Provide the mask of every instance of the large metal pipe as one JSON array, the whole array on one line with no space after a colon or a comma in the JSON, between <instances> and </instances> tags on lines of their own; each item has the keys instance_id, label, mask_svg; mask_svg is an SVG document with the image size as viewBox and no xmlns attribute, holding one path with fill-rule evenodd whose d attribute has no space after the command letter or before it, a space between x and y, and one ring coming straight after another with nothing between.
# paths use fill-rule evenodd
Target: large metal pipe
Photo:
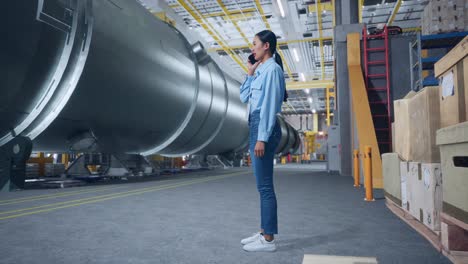
<instances>
[{"instance_id":1,"label":"large metal pipe","mask_svg":"<svg viewBox=\"0 0 468 264\"><path fill-rule=\"evenodd\" d=\"M177 29L157 19L138 3L132 0L57 0L19 0L5 2L7 19L6 41L0 42L0 52L4 53L0 65L0 71L7 73L8 78L0 78L0 147L19 135L29 136L33 141L35 150L54 152L82 152L95 151L113 153L137 153L145 155L159 153L170 156L193 154L214 154L244 150L248 140L248 126L246 118L246 106L239 101L239 83L223 72L211 59L199 42L191 45ZM288 123L279 121L283 130L282 147L277 150L283 153L293 151L299 140L294 129Z\"/></svg>"}]
</instances>

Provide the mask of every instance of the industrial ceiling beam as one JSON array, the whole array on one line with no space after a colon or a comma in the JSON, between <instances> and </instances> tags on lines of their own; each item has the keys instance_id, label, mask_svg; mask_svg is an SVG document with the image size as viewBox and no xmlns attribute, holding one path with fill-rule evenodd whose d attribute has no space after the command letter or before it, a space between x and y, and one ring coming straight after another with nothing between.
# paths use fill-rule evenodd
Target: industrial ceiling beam
<instances>
[{"instance_id":1,"label":"industrial ceiling beam","mask_svg":"<svg viewBox=\"0 0 468 264\"><path fill-rule=\"evenodd\" d=\"M271 30L271 28L266 18L262 7L259 0L255 0L255 4L260 14L265 25L268 30ZM292 73L283 53L280 49L277 49L277 51L281 58L283 63L287 70L288 75L290 80L294 81Z\"/></svg>"},{"instance_id":2,"label":"industrial ceiling beam","mask_svg":"<svg viewBox=\"0 0 468 264\"><path fill-rule=\"evenodd\" d=\"M391 14L387 23L387 26L390 26L394 20L402 3L402 0L398 0L396 3L394 8Z\"/></svg>"},{"instance_id":3,"label":"industrial ceiling beam","mask_svg":"<svg viewBox=\"0 0 468 264\"><path fill-rule=\"evenodd\" d=\"M313 80L315 81L301 82L290 82L286 83L286 86L287 90L291 90L308 89L314 89L333 88L335 83L331 80Z\"/></svg>"},{"instance_id":4,"label":"industrial ceiling beam","mask_svg":"<svg viewBox=\"0 0 468 264\"><path fill-rule=\"evenodd\" d=\"M235 15L251 13L256 12L256 9L254 8L245 8L247 9L235 10L227 10L223 12L215 12L205 15L207 17L224 17L228 15Z\"/></svg>"},{"instance_id":5,"label":"industrial ceiling beam","mask_svg":"<svg viewBox=\"0 0 468 264\"><path fill-rule=\"evenodd\" d=\"M410 28L404 28L403 27L402 32L420 32L421 30L421 28L419 27L414 27Z\"/></svg>"},{"instance_id":6,"label":"industrial ceiling beam","mask_svg":"<svg viewBox=\"0 0 468 264\"><path fill-rule=\"evenodd\" d=\"M231 19L231 16L229 12L222 1L223 0L217 0L217 2L218 4L226 15L226 18L233 24L236 29L240 34L246 43L248 46L250 42L240 28L237 24L236 22Z\"/></svg>"},{"instance_id":7,"label":"industrial ceiling beam","mask_svg":"<svg viewBox=\"0 0 468 264\"><path fill-rule=\"evenodd\" d=\"M320 41L320 40L325 41L332 41L333 39L333 37L324 37L320 38L309 38L296 40L280 41L276 43L279 45L285 45L295 43L305 42L309 42ZM237 45L235 46L229 46L230 49L248 49L251 47L247 45ZM210 48L209 51L223 51L223 48Z\"/></svg>"},{"instance_id":8,"label":"industrial ceiling beam","mask_svg":"<svg viewBox=\"0 0 468 264\"><path fill-rule=\"evenodd\" d=\"M334 28L336 26L335 13L335 0L332 0L332 24Z\"/></svg>"},{"instance_id":9,"label":"industrial ceiling beam","mask_svg":"<svg viewBox=\"0 0 468 264\"><path fill-rule=\"evenodd\" d=\"M178 4L186 10L204 29L226 52L246 73L248 70L244 63L239 60L238 55L224 43L224 41L218 37L218 34L215 29L211 30L207 24L202 21L206 19L193 5L193 11L192 8L183 0L177 0Z\"/></svg>"},{"instance_id":10,"label":"industrial ceiling beam","mask_svg":"<svg viewBox=\"0 0 468 264\"><path fill-rule=\"evenodd\" d=\"M362 16L363 10L364 5L363 4L364 0L358 0L358 13L359 23L362 23L362 19L363 15Z\"/></svg>"}]
</instances>

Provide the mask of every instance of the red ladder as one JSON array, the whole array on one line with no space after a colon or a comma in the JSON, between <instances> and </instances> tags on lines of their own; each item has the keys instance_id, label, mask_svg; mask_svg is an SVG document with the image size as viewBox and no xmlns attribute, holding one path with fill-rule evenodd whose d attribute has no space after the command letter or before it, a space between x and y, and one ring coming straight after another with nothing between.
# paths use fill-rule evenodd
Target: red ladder
<instances>
[{"instance_id":1,"label":"red ladder","mask_svg":"<svg viewBox=\"0 0 468 264\"><path fill-rule=\"evenodd\" d=\"M383 31L377 34L368 34L366 26L363 30L364 56L364 73L366 86L372 118L374 123L375 130L380 151L380 155L392 151L391 110L390 79L390 72L388 54L389 56L388 33L388 28L384 26Z\"/></svg>"}]
</instances>

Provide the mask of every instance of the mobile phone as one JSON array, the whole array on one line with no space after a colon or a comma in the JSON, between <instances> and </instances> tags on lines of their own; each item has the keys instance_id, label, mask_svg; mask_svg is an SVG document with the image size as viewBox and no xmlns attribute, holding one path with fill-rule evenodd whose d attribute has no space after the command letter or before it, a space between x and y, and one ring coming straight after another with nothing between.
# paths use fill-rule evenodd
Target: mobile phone
<instances>
[{"instance_id":1,"label":"mobile phone","mask_svg":"<svg viewBox=\"0 0 468 264\"><path fill-rule=\"evenodd\" d=\"M250 63L253 65L254 64L258 61L256 60L255 59L255 58L253 54L251 54L248 58Z\"/></svg>"}]
</instances>

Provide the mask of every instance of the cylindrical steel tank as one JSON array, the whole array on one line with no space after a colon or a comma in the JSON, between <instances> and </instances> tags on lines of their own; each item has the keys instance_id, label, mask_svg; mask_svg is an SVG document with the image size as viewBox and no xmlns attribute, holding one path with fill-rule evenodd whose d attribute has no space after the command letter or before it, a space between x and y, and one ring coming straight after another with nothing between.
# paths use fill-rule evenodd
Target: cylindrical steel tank
<instances>
[{"instance_id":1,"label":"cylindrical steel tank","mask_svg":"<svg viewBox=\"0 0 468 264\"><path fill-rule=\"evenodd\" d=\"M246 106L239 101L239 83L228 76L213 62L199 42L191 45L177 29L157 19L134 0L18 0L4 2L7 19L6 39L0 43L1 60L0 71L7 74L8 78L0 78L0 147L19 134L32 138L35 150L54 152L80 152L95 151L113 153L137 153L145 155L156 153L172 156L195 154L214 154L245 149L248 139L248 126L246 118ZM284 121L280 122L283 130L282 148L278 148L278 152L289 152L298 144L295 130Z\"/></svg>"}]
</instances>

